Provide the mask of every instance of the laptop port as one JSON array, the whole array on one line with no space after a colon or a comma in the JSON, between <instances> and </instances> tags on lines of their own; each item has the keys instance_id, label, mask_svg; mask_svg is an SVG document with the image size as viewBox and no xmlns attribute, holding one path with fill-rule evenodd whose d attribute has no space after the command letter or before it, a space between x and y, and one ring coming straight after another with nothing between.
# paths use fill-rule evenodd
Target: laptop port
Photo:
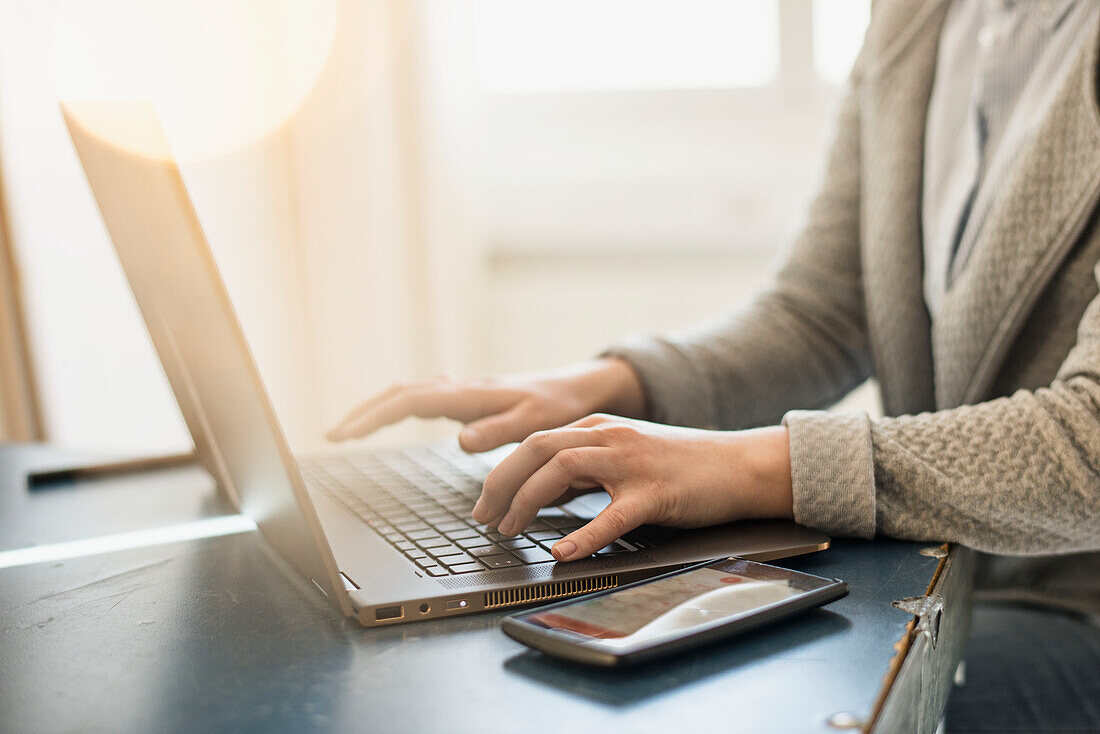
<instances>
[{"instance_id":1,"label":"laptop port","mask_svg":"<svg viewBox=\"0 0 1100 734\"><path fill-rule=\"evenodd\" d=\"M464 599L453 599L447 601L445 607L446 611L457 611L467 607L467 601Z\"/></svg>"},{"instance_id":2,"label":"laptop port","mask_svg":"<svg viewBox=\"0 0 1100 734\"><path fill-rule=\"evenodd\" d=\"M403 605L395 605L397 606L381 607L375 610L375 621L390 621L399 620L404 617L404 609Z\"/></svg>"},{"instance_id":3,"label":"laptop port","mask_svg":"<svg viewBox=\"0 0 1100 734\"><path fill-rule=\"evenodd\" d=\"M420 614L427 614L430 612L431 608L430 604L426 603L422 603L419 607Z\"/></svg>"}]
</instances>

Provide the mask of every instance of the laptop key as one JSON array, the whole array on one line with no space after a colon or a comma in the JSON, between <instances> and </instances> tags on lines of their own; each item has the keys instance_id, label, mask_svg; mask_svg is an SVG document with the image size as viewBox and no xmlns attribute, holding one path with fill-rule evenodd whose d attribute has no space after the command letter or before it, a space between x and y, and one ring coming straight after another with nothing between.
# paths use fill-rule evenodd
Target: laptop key
<instances>
[{"instance_id":1,"label":"laptop key","mask_svg":"<svg viewBox=\"0 0 1100 734\"><path fill-rule=\"evenodd\" d=\"M485 570L483 565L476 562L469 562L448 567L451 573L459 574Z\"/></svg>"},{"instance_id":2,"label":"laptop key","mask_svg":"<svg viewBox=\"0 0 1100 734\"><path fill-rule=\"evenodd\" d=\"M430 555L437 558L450 555L462 553L461 549L460 549L454 545L449 544L437 547L431 547L426 549L429 554Z\"/></svg>"},{"instance_id":3,"label":"laptop key","mask_svg":"<svg viewBox=\"0 0 1100 734\"><path fill-rule=\"evenodd\" d=\"M582 521L575 520L570 523L558 525L556 530L564 536L582 527L585 523Z\"/></svg>"},{"instance_id":4,"label":"laptop key","mask_svg":"<svg viewBox=\"0 0 1100 734\"><path fill-rule=\"evenodd\" d=\"M370 507L372 511L380 516L387 517L391 515L408 515L410 514L406 508L391 501L389 502L371 502Z\"/></svg>"},{"instance_id":5,"label":"laptop key","mask_svg":"<svg viewBox=\"0 0 1100 734\"><path fill-rule=\"evenodd\" d=\"M470 530L469 526L464 522L460 520L452 520L440 523L435 525L436 529L445 533L456 531Z\"/></svg>"},{"instance_id":6,"label":"laptop key","mask_svg":"<svg viewBox=\"0 0 1100 734\"><path fill-rule=\"evenodd\" d=\"M452 567L456 565L460 565L466 563L476 562L476 558L465 553L461 553L447 555L437 559L438 562L448 567Z\"/></svg>"},{"instance_id":7,"label":"laptop key","mask_svg":"<svg viewBox=\"0 0 1100 734\"><path fill-rule=\"evenodd\" d=\"M448 540L439 536L431 536L433 537L417 540L416 544L422 548L428 549L450 545Z\"/></svg>"},{"instance_id":8,"label":"laptop key","mask_svg":"<svg viewBox=\"0 0 1100 734\"><path fill-rule=\"evenodd\" d=\"M535 543L528 539L523 537L519 537L508 540L501 541L499 545L510 550L531 548L535 547Z\"/></svg>"},{"instance_id":9,"label":"laptop key","mask_svg":"<svg viewBox=\"0 0 1100 734\"><path fill-rule=\"evenodd\" d=\"M456 544L461 548L466 549L470 549L482 546L488 546L492 545L491 541L481 536L475 536L477 537L457 539Z\"/></svg>"},{"instance_id":10,"label":"laptop key","mask_svg":"<svg viewBox=\"0 0 1100 734\"><path fill-rule=\"evenodd\" d=\"M436 531L431 529L427 529L423 530L414 530L406 534L409 539L414 540L418 540L433 537L438 537Z\"/></svg>"},{"instance_id":11,"label":"laptop key","mask_svg":"<svg viewBox=\"0 0 1100 734\"><path fill-rule=\"evenodd\" d=\"M482 537L478 533L471 528L465 526L465 530L445 531L442 535L453 541Z\"/></svg>"},{"instance_id":12,"label":"laptop key","mask_svg":"<svg viewBox=\"0 0 1100 734\"><path fill-rule=\"evenodd\" d=\"M535 548L514 550L511 552L526 564L534 564L546 562L556 561L552 554L541 548Z\"/></svg>"},{"instance_id":13,"label":"laptop key","mask_svg":"<svg viewBox=\"0 0 1100 734\"><path fill-rule=\"evenodd\" d=\"M540 515L538 519L543 521L552 527L570 526L577 525L578 520L575 516L563 514L557 514L553 515Z\"/></svg>"},{"instance_id":14,"label":"laptop key","mask_svg":"<svg viewBox=\"0 0 1100 734\"><path fill-rule=\"evenodd\" d=\"M496 555L489 555L480 557L479 560L489 568L503 568L522 565L524 563L514 556L508 553L504 553Z\"/></svg>"},{"instance_id":15,"label":"laptop key","mask_svg":"<svg viewBox=\"0 0 1100 734\"><path fill-rule=\"evenodd\" d=\"M542 531L530 532L526 534L528 538L540 542L555 540L564 537L563 533L558 530L546 530Z\"/></svg>"},{"instance_id":16,"label":"laptop key","mask_svg":"<svg viewBox=\"0 0 1100 734\"><path fill-rule=\"evenodd\" d=\"M443 568L439 566L433 566L423 569L429 576L436 577L445 576L449 574L449 572Z\"/></svg>"},{"instance_id":17,"label":"laptop key","mask_svg":"<svg viewBox=\"0 0 1100 734\"><path fill-rule=\"evenodd\" d=\"M507 550L498 545L497 544L482 546L468 549L469 554L476 557L495 555L504 553L505 555Z\"/></svg>"}]
</instances>

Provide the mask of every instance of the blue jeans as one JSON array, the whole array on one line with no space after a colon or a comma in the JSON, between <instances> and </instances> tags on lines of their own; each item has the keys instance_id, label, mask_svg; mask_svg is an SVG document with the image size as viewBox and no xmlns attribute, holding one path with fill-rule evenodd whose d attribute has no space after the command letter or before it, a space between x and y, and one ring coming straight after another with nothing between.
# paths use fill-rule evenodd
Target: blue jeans
<instances>
[{"instance_id":1,"label":"blue jeans","mask_svg":"<svg viewBox=\"0 0 1100 734\"><path fill-rule=\"evenodd\" d=\"M976 604L974 608L971 634L965 653L965 684L952 690L946 708L946 730L951 733L1100 732L1100 628L1079 617L1055 611L1005 604Z\"/></svg>"}]
</instances>

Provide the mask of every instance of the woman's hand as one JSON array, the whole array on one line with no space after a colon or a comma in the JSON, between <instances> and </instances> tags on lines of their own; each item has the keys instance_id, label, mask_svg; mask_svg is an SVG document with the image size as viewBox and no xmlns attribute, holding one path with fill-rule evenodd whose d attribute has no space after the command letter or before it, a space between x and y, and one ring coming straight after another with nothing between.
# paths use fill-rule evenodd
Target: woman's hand
<instances>
[{"instance_id":1,"label":"woman's hand","mask_svg":"<svg viewBox=\"0 0 1100 734\"><path fill-rule=\"evenodd\" d=\"M626 362L616 359L600 359L541 374L501 378L462 381L443 378L412 384L396 385L364 402L352 411L326 436L334 441L365 436L382 427L412 416L424 418L447 417L467 424L458 437L460 445L467 452L482 452L513 442L521 441L536 431L560 426L597 411L641 417L645 410L643 389L633 370Z\"/></svg>"},{"instance_id":2,"label":"woman's hand","mask_svg":"<svg viewBox=\"0 0 1100 734\"><path fill-rule=\"evenodd\" d=\"M592 415L559 429L533 433L489 474L481 496L473 510L473 518L511 536L528 527L541 507L566 500L580 493L603 487L612 498L608 506L586 525L557 542L551 552L563 562L588 556L639 525L649 523L685 528L712 525L737 519L793 517L788 437L786 429L779 426L738 432L719 432L668 426L606 415Z\"/></svg>"}]
</instances>

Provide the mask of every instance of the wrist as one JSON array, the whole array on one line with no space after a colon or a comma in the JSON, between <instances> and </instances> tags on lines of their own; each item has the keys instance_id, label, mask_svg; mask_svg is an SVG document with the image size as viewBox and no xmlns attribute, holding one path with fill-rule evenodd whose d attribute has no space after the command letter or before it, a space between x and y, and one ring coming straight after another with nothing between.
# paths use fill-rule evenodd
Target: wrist
<instances>
[{"instance_id":1,"label":"wrist","mask_svg":"<svg viewBox=\"0 0 1100 734\"><path fill-rule=\"evenodd\" d=\"M793 502L789 434L786 426L772 426L738 432L738 436L745 441L743 459L747 486L743 488L748 498L745 517L752 518L778 518L793 519Z\"/></svg>"},{"instance_id":2,"label":"wrist","mask_svg":"<svg viewBox=\"0 0 1100 734\"><path fill-rule=\"evenodd\" d=\"M638 376L631 365L622 359L611 357L604 357L593 361L589 376L592 382L592 395L591 412L604 412L630 418L645 419L647 414L644 389Z\"/></svg>"}]
</instances>

